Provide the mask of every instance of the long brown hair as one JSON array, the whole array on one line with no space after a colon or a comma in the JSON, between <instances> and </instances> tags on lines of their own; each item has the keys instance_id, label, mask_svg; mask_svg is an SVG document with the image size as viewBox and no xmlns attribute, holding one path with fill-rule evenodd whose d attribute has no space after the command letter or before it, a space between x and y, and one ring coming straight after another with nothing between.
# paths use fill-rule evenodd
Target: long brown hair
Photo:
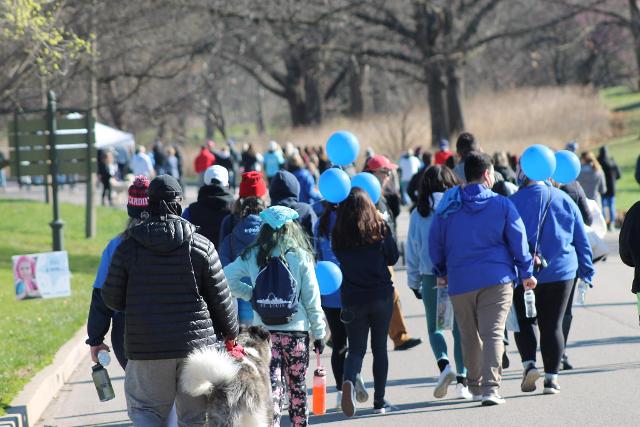
<instances>
[{"instance_id":1,"label":"long brown hair","mask_svg":"<svg viewBox=\"0 0 640 427\"><path fill-rule=\"evenodd\" d=\"M354 187L351 190L347 199L340 203L337 212L336 222L332 234L332 247L335 249L347 249L371 244L382 240L386 237L387 229L387 225L366 192L360 188Z\"/></svg>"},{"instance_id":2,"label":"long brown hair","mask_svg":"<svg viewBox=\"0 0 640 427\"><path fill-rule=\"evenodd\" d=\"M451 169L443 165L436 165L428 168L423 174L420 181L417 201L416 205L420 215L425 218L429 216L433 207L433 194L437 192L443 192L459 184L458 179Z\"/></svg>"}]
</instances>

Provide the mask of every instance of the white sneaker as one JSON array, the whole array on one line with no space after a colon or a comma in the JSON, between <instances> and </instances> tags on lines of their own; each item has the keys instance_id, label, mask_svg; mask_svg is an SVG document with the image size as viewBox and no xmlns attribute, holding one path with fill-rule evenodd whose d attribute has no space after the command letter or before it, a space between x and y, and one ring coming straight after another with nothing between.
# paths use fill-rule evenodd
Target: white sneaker
<instances>
[{"instance_id":1,"label":"white sneaker","mask_svg":"<svg viewBox=\"0 0 640 427\"><path fill-rule=\"evenodd\" d=\"M338 391L336 395L336 402L335 409L339 411L341 410L342 406L342 391Z\"/></svg>"},{"instance_id":2,"label":"white sneaker","mask_svg":"<svg viewBox=\"0 0 640 427\"><path fill-rule=\"evenodd\" d=\"M472 395L472 401L477 402L482 401L483 397L481 394L479 395Z\"/></svg>"},{"instance_id":3,"label":"white sneaker","mask_svg":"<svg viewBox=\"0 0 640 427\"><path fill-rule=\"evenodd\" d=\"M361 374L357 374L356 379L355 387L356 401L360 403L364 403L368 401L369 397L368 393Z\"/></svg>"},{"instance_id":4,"label":"white sneaker","mask_svg":"<svg viewBox=\"0 0 640 427\"><path fill-rule=\"evenodd\" d=\"M456 397L457 399L472 400L473 398L472 394L469 392L468 387L461 383L456 384L456 391L455 389Z\"/></svg>"},{"instance_id":5,"label":"white sneaker","mask_svg":"<svg viewBox=\"0 0 640 427\"><path fill-rule=\"evenodd\" d=\"M496 393L492 393L488 395L484 395L482 399L482 406L492 406L504 404L506 400Z\"/></svg>"},{"instance_id":6,"label":"white sneaker","mask_svg":"<svg viewBox=\"0 0 640 427\"><path fill-rule=\"evenodd\" d=\"M452 370L450 365L448 364L445 368L440 374L435 388L433 393L434 397L440 399L445 397L447 393L448 387L456 378L456 373Z\"/></svg>"}]
</instances>

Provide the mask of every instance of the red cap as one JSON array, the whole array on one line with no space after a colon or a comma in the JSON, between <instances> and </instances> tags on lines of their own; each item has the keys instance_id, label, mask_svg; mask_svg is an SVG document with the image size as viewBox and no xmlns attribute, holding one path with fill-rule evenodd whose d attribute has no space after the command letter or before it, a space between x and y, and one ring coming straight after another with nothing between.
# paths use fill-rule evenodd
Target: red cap
<instances>
[{"instance_id":1,"label":"red cap","mask_svg":"<svg viewBox=\"0 0 640 427\"><path fill-rule=\"evenodd\" d=\"M267 190L265 182L261 173L256 171L251 171L242 174L242 178L240 184L239 190L239 194L240 198L250 197L253 196L257 197L261 197L265 195Z\"/></svg>"},{"instance_id":2,"label":"red cap","mask_svg":"<svg viewBox=\"0 0 640 427\"><path fill-rule=\"evenodd\" d=\"M382 155L375 155L368 160L366 164L366 169L373 171L383 168L394 170L398 168L398 165L392 163L389 159Z\"/></svg>"}]
</instances>

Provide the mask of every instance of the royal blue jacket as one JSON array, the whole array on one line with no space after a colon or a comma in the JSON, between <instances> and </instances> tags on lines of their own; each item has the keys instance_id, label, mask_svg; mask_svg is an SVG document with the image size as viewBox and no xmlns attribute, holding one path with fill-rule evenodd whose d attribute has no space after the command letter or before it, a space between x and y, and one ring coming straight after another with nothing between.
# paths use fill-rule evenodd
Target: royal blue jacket
<instances>
[{"instance_id":1,"label":"royal blue jacket","mask_svg":"<svg viewBox=\"0 0 640 427\"><path fill-rule=\"evenodd\" d=\"M329 236L321 236L318 230L320 222L318 220L314 226L314 243L317 261L330 261L339 266L341 266L331 247L331 232L335 224L337 214L333 210L330 214L329 232ZM330 295L321 295L321 303L322 307L333 308L341 308L342 306L340 295L340 289L331 294Z\"/></svg>"},{"instance_id":2,"label":"royal blue jacket","mask_svg":"<svg viewBox=\"0 0 640 427\"><path fill-rule=\"evenodd\" d=\"M300 186L299 201L304 203L313 204L318 201L322 200L322 197L315 187L315 181L311 173L308 169L304 168L300 168L292 171L292 173L298 181Z\"/></svg>"},{"instance_id":3,"label":"royal blue jacket","mask_svg":"<svg viewBox=\"0 0 640 427\"><path fill-rule=\"evenodd\" d=\"M538 251L546 259L548 266L535 274L539 284L575 279L576 275L591 284L594 273L591 249L580 212L574 201L563 191L548 185L537 184L524 187L510 197L525 225L530 249L534 251L540 220L551 195L551 202L542 227L542 232L538 242Z\"/></svg>"},{"instance_id":4,"label":"royal blue jacket","mask_svg":"<svg viewBox=\"0 0 640 427\"><path fill-rule=\"evenodd\" d=\"M449 295L457 295L496 285L517 281L519 273L520 279L532 277L532 258L529 252L524 224L514 206L507 198L498 195L481 184L471 184L464 187L455 187L446 192L438 206L429 232L429 253L434 266L433 271L436 276L441 277L448 276Z\"/></svg>"},{"instance_id":5,"label":"royal blue jacket","mask_svg":"<svg viewBox=\"0 0 640 427\"><path fill-rule=\"evenodd\" d=\"M229 264L235 260L247 246L254 242L260 230L262 223L261 218L257 215L248 215L235 225L231 233L223 238L219 251L220 260L223 267Z\"/></svg>"}]
</instances>

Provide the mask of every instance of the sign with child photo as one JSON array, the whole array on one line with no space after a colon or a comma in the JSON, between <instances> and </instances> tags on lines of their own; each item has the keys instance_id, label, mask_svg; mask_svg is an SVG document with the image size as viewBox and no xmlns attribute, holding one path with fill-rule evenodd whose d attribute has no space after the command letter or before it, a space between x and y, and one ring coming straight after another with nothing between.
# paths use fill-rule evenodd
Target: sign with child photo
<instances>
[{"instance_id":1,"label":"sign with child photo","mask_svg":"<svg viewBox=\"0 0 640 427\"><path fill-rule=\"evenodd\" d=\"M68 260L68 255L66 251L53 252L13 256L14 285L17 300L40 298L47 298L66 297L71 295L70 282L70 274Z\"/></svg>"}]
</instances>

